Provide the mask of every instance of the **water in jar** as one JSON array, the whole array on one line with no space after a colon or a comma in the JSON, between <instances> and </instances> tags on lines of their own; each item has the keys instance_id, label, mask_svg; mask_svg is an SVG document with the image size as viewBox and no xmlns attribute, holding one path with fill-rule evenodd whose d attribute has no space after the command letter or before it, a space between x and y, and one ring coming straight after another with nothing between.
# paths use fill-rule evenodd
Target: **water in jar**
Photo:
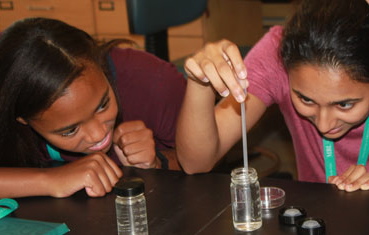
<instances>
[{"instance_id":1,"label":"water in jar","mask_svg":"<svg viewBox=\"0 0 369 235\"><path fill-rule=\"evenodd\" d=\"M146 209L146 203L145 198L139 195L130 199L117 198L116 209L117 217L118 231L118 235L148 235L148 229Z\"/></svg>"}]
</instances>

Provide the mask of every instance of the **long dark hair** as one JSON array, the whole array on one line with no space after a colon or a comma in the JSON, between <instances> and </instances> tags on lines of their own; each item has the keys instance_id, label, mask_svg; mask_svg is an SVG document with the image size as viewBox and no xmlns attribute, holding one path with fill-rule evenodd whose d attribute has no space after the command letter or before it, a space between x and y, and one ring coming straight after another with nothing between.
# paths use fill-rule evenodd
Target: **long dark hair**
<instances>
[{"instance_id":1,"label":"long dark hair","mask_svg":"<svg viewBox=\"0 0 369 235\"><path fill-rule=\"evenodd\" d=\"M29 18L13 23L0 37L0 105L1 109L0 116L0 166L39 166L43 165L41 139L28 125L24 125L18 122L16 118L20 117L26 120L31 118L50 107L58 98L62 96L64 91L84 70L86 62L93 63L102 68L112 84L112 80L107 68L106 57L109 49L117 43L109 43L99 48L97 42L89 35L83 31L57 20L42 18Z\"/></svg>"},{"instance_id":2,"label":"long dark hair","mask_svg":"<svg viewBox=\"0 0 369 235\"><path fill-rule=\"evenodd\" d=\"M309 64L328 67L343 69L352 79L360 82L369 83L369 4L364 0L346 0L342 1L332 0L303 0L285 28L280 50L282 59L287 70L303 64Z\"/></svg>"}]
</instances>

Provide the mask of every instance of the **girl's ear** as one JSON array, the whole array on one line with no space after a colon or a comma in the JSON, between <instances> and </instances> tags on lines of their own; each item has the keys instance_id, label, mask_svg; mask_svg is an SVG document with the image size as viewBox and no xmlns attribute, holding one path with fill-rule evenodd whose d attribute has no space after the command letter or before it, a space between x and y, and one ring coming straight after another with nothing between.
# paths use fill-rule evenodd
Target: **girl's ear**
<instances>
[{"instance_id":1,"label":"girl's ear","mask_svg":"<svg viewBox=\"0 0 369 235\"><path fill-rule=\"evenodd\" d=\"M24 125L28 125L28 122L26 121L21 117L17 117L16 120L20 123Z\"/></svg>"}]
</instances>

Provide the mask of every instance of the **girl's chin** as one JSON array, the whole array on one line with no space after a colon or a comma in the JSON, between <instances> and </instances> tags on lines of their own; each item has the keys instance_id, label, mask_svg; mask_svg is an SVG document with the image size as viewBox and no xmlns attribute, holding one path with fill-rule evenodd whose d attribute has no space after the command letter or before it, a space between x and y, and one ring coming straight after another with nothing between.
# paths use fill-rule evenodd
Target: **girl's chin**
<instances>
[{"instance_id":1,"label":"girl's chin","mask_svg":"<svg viewBox=\"0 0 369 235\"><path fill-rule=\"evenodd\" d=\"M333 140L338 139L344 136L349 131L347 130L342 130L339 132L330 134L329 132L327 135L327 133L323 135L325 138Z\"/></svg>"},{"instance_id":2,"label":"girl's chin","mask_svg":"<svg viewBox=\"0 0 369 235\"><path fill-rule=\"evenodd\" d=\"M331 140L339 139L339 138L343 136L341 134L340 136L334 135L324 135L324 138Z\"/></svg>"}]
</instances>

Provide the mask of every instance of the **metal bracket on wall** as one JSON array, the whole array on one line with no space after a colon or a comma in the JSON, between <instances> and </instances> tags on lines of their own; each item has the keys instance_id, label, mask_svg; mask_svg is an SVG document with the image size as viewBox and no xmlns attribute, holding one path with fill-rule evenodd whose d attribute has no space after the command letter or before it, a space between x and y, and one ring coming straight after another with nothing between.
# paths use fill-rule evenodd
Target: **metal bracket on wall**
<instances>
[{"instance_id":1,"label":"metal bracket on wall","mask_svg":"<svg viewBox=\"0 0 369 235\"><path fill-rule=\"evenodd\" d=\"M13 1L0 1L0 10L13 10L14 8Z\"/></svg>"},{"instance_id":2,"label":"metal bracket on wall","mask_svg":"<svg viewBox=\"0 0 369 235\"><path fill-rule=\"evenodd\" d=\"M98 2L99 6L99 10L104 11L114 11L115 7L114 5L114 1L100 1Z\"/></svg>"}]
</instances>

